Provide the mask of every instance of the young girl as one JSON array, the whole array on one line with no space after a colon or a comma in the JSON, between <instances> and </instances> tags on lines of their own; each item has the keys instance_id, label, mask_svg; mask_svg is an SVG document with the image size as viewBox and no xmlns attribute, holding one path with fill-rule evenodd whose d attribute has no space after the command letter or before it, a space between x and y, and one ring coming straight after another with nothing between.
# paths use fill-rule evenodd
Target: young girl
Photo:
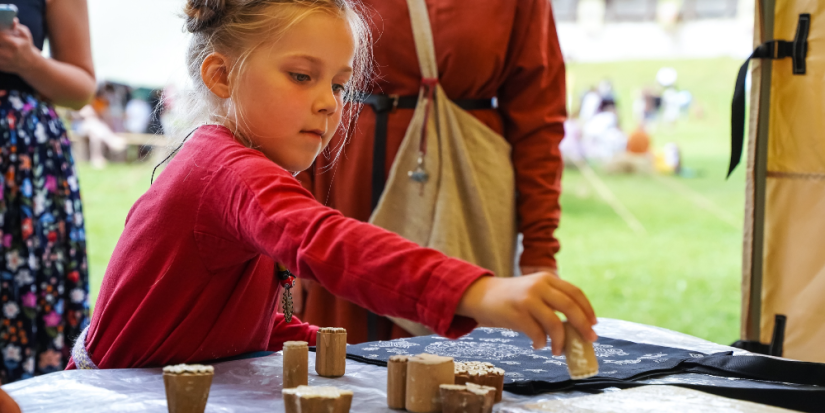
<instances>
[{"instance_id":1,"label":"young girl","mask_svg":"<svg viewBox=\"0 0 825 413\"><path fill-rule=\"evenodd\" d=\"M263 350L279 350L285 340L304 340L314 345L316 328L296 321L288 322L275 306L280 284L275 272L277 263L376 313L406 318L427 325L437 333L453 339L469 332L478 324L521 330L533 339L535 348L543 347L549 333L555 355L563 348L563 329L555 311L562 311L583 336L595 341L595 315L585 296L575 287L546 272L512 279L493 278L486 270L417 245L382 229L348 218L316 202L294 177L292 172L305 170L326 147L342 118L344 92L364 87L369 50L366 27L348 0L188 0L186 27L194 34L188 58L191 76L197 86L194 98L209 125L200 126L151 187L132 208L105 276L90 328L77 340L70 368L127 368L207 361Z\"/></svg>"}]
</instances>

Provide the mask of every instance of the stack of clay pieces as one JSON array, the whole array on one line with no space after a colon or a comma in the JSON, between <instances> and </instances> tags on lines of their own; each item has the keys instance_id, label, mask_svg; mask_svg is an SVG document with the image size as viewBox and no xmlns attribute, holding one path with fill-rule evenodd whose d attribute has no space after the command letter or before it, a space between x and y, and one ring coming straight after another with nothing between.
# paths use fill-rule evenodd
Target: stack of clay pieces
<instances>
[{"instance_id":1,"label":"stack of clay pieces","mask_svg":"<svg viewBox=\"0 0 825 413\"><path fill-rule=\"evenodd\" d=\"M299 386L306 386L308 383L308 343L303 341L289 341L284 343L283 350L283 389L295 388Z\"/></svg>"},{"instance_id":2,"label":"stack of clay pieces","mask_svg":"<svg viewBox=\"0 0 825 413\"><path fill-rule=\"evenodd\" d=\"M593 344L583 339L576 329L567 322L564 322L565 334L565 346L564 351L568 369L570 375L573 380L585 379L594 376L598 374L598 361L595 355Z\"/></svg>"},{"instance_id":3,"label":"stack of clay pieces","mask_svg":"<svg viewBox=\"0 0 825 413\"><path fill-rule=\"evenodd\" d=\"M202 413L205 409L215 369L211 366L181 364L173 366L167 366L163 368L163 376L169 413Z\"/></svg>"},{"instance_id":4,"label":"stack of clay pieces","mask_svg":"<svg viewBox=\"0 0 825 413\"><path fill-rule=\"evenodd\" d=\"M453 359L424 353L414 356L394 356L389 359L388 366L388 380L387 391L389 407L395 409L405 409L410 412L421 413L440 412L442 408L440 385L445 384L454 384L455 377Z\"/></svg>"},{"instance_id":5,"label":"stack of clay pieces","mask_svg":"<svg viewBox=\"0 0 825 413\"><path fill-rule=\"evenodd\" d=\"M469 362L455 362L455 384L462 384L471 383L479 385L492 387L496 389L494 400L497 403L501 401L503 388L505 370L495 367L492 363L486 362L481 362L471 361Z\"/></svg>"},{"instance_id":6,"label":"stack of clay pieces","mask_svg":"<svg viewBox=\"0 0 825 413\"><path fill-rule=\"evenodd\" d=\"M301 385L295 388L285 389L282 391L286 413L348 413L352 402L353 392L332 387L314 387Z\"/></svg>"},{"instance_id":7,"label":"stack of clay pieces","mask_svg":"<svg viewBox=\"0 0 825 413\"><path fill-rule=\"evenodd\" d=\"M440 391L442 399L442 413L491 413L493 408L496 389L489 386L482 386L471 383L466 383L466 385L453 384L455 385L444 384L440 386Z\"/></svg>"},{"instance_id":8,"label":"stack of clay pieces","mask_svg":"<svg viewBox=\"0 0 825 413\"><path fill-rule=\"evenodd\" d=\"M316 356L315 369L318 375L325 377L340 377L345 374L346 360L346 346L347 334L345 328L322 328L317 332L316 341Z\"/></svg>"}]
</instances>

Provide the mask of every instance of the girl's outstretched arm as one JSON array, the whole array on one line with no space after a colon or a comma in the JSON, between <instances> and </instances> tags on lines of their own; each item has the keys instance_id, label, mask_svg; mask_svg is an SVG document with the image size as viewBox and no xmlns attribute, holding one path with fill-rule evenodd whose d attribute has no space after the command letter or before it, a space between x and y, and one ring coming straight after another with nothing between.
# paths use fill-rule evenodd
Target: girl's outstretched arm
<instances>
[{"instance_id":1,"label":"girl's outstretched arm","mask_svg":"<svg viewBox=\"0 0 825 413\"><path fill-rule=\"evenodd\" d=\"M456 310L456 314L474 318L480 325L492 327L503 327L521 331L528 335L533 341L533 347L537 349L545 347L547 334L551 337L553 354L560 355L564 347L564 329L561 321L554 311L559 311L565 314L569 322L588 340L594 341L598 338L592 327L597 321L594 311L586 297L580 289L547 271L515 278L495 278L487 277L476 280L465 292Z\"/></svg>"}]
</instances>

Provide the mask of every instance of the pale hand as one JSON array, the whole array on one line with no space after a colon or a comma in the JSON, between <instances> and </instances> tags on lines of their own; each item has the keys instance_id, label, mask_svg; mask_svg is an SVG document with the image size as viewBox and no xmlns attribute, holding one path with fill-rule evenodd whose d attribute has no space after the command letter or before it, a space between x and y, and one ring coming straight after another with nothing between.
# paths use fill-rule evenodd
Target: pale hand
<instances>
[{"instance_id":1,"label":"pale hand","mask_svg":"<svg viewBox=\"0 0 825 413\"><path fill-rule=\"evenodd\" d=\"M462 297L456 310L456 314L474 318L481 326L508 328L522 332L532 339L534 348L539 349L545 347L547 335L551 337L552 351L554 355L561 355L564 345L565 334L563 324L555 312L558 311L564 314L571 325L575 327L585 340L594 341L598 338L592 328L597 322L594 310L581 290L551 273L543 272L534 274L511 278L482 277L469 286Z\"/></svg>"},{"instance_id":2,"label":"pale hand","mask_svg":"<svg viewBox=\"0 0 825 413\"><path fill-rule=\"evenodd\" d=\"M40 51L34 46L31 33L27 27L23 25L15 18L13 25L10 29L4 30L0 30L0 71L10 73L19 74L33 66L38 58L42 57Z\"/></svg>"}]
</instances>

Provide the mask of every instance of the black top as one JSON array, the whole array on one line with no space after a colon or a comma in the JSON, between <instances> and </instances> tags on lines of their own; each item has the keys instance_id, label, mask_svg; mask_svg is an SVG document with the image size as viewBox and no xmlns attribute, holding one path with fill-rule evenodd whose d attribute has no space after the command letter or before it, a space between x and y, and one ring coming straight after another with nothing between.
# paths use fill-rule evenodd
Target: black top
<instances>
[{"instance_id":1,"label":"black top","mask_svg":"<svg viewBox=\"0 0 825 413\"><path fill-rule=\"evenodd\" d=\"M27 26L32 35L34 45L42 51L47 31L45 17L45 0L0 0L0 3L9 4L14 4L18 9L17 16L21 24ZM31 92L34 89L23 80L23 79L16 75L0 71L0 89L5 90L18 90Z\"/></svg>"}]
</instances>

